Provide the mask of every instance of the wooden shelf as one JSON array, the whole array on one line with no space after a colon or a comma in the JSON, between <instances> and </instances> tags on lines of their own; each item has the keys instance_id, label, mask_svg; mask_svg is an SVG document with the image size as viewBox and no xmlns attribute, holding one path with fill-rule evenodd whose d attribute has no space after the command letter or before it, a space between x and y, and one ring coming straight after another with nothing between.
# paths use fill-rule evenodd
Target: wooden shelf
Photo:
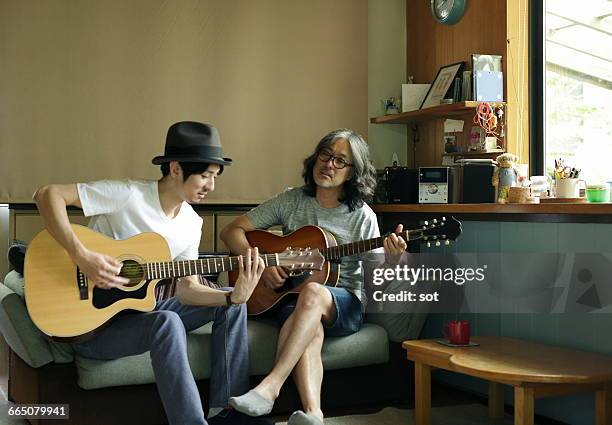
<instances>
[{"instance_id":1,"label":"wooden shelf","mask_svg":"<svg viewBox=\"0 0 612 425\"><path fill-rule=\"evenodd\" d=\"M612 203L579 203L571 204L566 204L382 204L372 205L372 209L377 213L453 213L516 214L596 214L608 215L612 214Z\"/></svg>"},{"instance_id":2,"label":"wooden shelf","mask_svg":"<svg viewBox=\"0 0 612 425\"><path fill-rule=\"evenodd\" d=\"M459 152L445 153L441 154L444 156L461 157L479 157L493 155L497 156L498 155L505 153L505 151L501 149L496 149L489 151L473 151Z\"/></svg>"},{"instance_id":3,"label":"wooden shelf","mask_svg":"<svg viewBox=\"0 0 612 425\"><path fill-rule=\"evenodd\" d=\"M471 101L466 101L457 103L441 105L413 111L370 118L370 122L374 124L406 124L420 122L435 119L449 118L463 116L471 112L474 112L481 102Z\"/></svg>"}]
</instances>

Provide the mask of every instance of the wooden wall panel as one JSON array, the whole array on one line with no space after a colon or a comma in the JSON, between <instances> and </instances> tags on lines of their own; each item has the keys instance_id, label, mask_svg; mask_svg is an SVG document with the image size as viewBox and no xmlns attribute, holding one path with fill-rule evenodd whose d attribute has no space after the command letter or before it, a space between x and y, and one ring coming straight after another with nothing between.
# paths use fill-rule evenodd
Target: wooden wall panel
<instances>
[{"instance_id":1,"label":"wooden wall panel","mask_svg":"<svg viewBox=\"0 0 612 425\"><path fill-rule=\"evenodd\" d=\"M528 165L530 140L529 129L529 32L528 0L507 1L507 49L506 96L508 104L507 110L508 130L508 151L519 155L520 162Z\"/></svg>"},{"instance_id":2,"label":"wooden wall panel","mask_svg":"<svg viewBox=\"0 0 612 425\"><path fill-rule=\"evenodd\" d=\"M32 212L21 212L15 213L11 213L10 228L10 238L30 242L37 233L41 231L44 227L42 219L38 213ZM202 232L202 237L199 250L209 252L214 251L215 245L215 219L213 213L204 214L199 214L204 220ZM71 223L87 226L90 219L79 213L70 213L69 218Z\"/></svg>"},{"instance_id":3,"label":"wooden wall panel","mask_svg":"<svg viewBox=\"0 0 612 425\"><path fill-rule=\"evenodd\" d=\"M466 11L460 22L453 26L443 25L436 22L431 14L429 1L408 1L406 9L407 41L407 76L414 76L414 83L431 83L435 77L438 70L441 66L461 61L466 61L466 69L471 70L471 53L502 55L504 78L507 74L506 69L508 63L506 51L507 17L507 1L471 0L467 2ZM442 119L419 124L420 141L416 149L416 166L439 165L443 151L443 132ZM464 117L465 124L463 137L459 137L459 143L464 143L472 123L473 115L469 114ZM413 150L409 145L408 153ZM506 87L505 96L509 93Z\"/></svg>"}]
</instances>

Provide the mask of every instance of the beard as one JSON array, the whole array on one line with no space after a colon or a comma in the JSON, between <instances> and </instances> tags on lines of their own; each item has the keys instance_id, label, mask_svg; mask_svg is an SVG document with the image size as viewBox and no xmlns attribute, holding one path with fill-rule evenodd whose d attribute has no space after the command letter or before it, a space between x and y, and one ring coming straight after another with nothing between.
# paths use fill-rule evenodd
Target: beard
<instances>
[{"instance_id":1,"label":"beard","mask_svg":"<svg viewBox=\"0 0 612 425\"><path fill-rule=\"evenodd\" d=\"M340 186L344 183L338 183L334 181L332 180L334 179L329 179L321 177L322 176L314 175L314 180L317 186L324 188L335 188Z\"/></svg>"}]
</instances>

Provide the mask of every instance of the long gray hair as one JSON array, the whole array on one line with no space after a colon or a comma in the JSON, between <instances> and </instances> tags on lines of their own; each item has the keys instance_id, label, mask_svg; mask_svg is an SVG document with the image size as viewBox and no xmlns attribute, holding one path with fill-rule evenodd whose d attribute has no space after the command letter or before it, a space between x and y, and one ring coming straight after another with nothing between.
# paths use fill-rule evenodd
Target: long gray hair
<instances>
[{"instance_id":1,"label":"long gray hair","mask_svg":"<svg viewBox=\"0 0 612 425\"><path fill-rule=\"evenodd\" d=\"M316 193L316 184L314 180L313 173L314 166L317 160L318 154L321 150L328 148L338 139L344 139L348 141L353 157L352 177L344 183L343 191L339 201L347 205L350 211L354 210L372 199L376 184L376 174L375 169L371 162L369 152L368 146L363 137L351 130L342 128L332 131L323 137L318 144L314 152L303 161L304 166L302 174L305 184L302 190L309 196L315 197Z\"/></svg>"}]
</instances>

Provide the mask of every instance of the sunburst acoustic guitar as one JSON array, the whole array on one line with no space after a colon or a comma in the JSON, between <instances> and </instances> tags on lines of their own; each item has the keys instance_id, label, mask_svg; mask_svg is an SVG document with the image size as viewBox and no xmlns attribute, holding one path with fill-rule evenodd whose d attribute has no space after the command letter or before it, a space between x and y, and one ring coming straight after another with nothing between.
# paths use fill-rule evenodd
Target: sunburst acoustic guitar
<instances>
[{"instance_id":1,"label":"sunburst acoustic guitar","mask_svg":"<svg viewBox=\"0 0 612 425\"><path fill-rule=\"evenodd\" d=\"M234 270L238 269L238 257L219 257L187 261L172 261L167 241L157 233L144 233L125 240L115 240L80 225L72 225L73 230L81 242L89 249L112 256L123 263L120 276L130 279L126 289L102 289L93 285L72 261L65 249L44 229L32 241L27 249L24 268L24 289L27 308L32 320L43 333L57 340L68 341L83 340L90 336L120 312L128 310L152 311L156 305L155 289L158 284L168 282L173 278ZM316 251L292 249L261 255L266 266L282 266L292 270L320 270L324 262L322 255Z\"/></svg>"},{"instance_id":2,"label":"sunburst acoustic guitar","mask_svg":"<svg viewBox=\"0 0 612 425\"><path fill-rule=\"evenodd\" d=\"M282 236L263 230L254 230L246 233L246 237L251 246L259 248L260 252L267 253L281 252L289 248L300 248L320 252L326 260L321 270L288 270L290 276L280 288L276 289L266 288L260 280L247 304L248 312L251 315L259 315L269 310L286 297L300 293L307 283L314 282L334 286L338 283L340 269L339 260L343 257L350 256L383 247L383 242L386 236L339 245L331 233L317 226L310 225L302 227L288 235ZM407 241L420 240L428 244L434 243L439 245L443 242L448 244L456 239L462 232L461 223L451 216L448 220L444 217L439 220L426 221L418 228L403 231L399 235ZM229 280L234 283L238 274L230 273Z\"/></svg>"}]
</instances>

